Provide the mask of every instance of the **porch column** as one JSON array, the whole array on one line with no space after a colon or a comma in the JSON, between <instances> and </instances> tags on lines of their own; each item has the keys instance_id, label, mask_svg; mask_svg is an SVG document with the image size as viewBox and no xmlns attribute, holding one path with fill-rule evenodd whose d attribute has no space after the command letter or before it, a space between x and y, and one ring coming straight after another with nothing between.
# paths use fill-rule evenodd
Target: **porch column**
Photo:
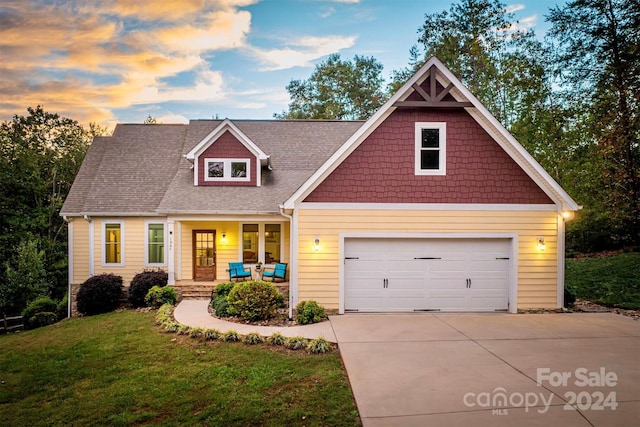
<instances>
[{"instance_id":1,"label":"porch column","mask_svg":"<svg viewBox=\"0 0 640 427\"><path fill-rule=\"evenodd\" d=\"M168 236L168 285L175 285L175 225L174 220L167 220Z\"/></svg>"}]
</instances>

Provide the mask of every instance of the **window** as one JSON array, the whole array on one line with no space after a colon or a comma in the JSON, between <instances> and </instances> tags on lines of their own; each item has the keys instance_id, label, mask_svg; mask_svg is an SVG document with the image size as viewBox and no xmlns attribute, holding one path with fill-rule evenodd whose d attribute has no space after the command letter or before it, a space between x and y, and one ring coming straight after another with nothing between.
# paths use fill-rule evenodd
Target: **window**
<instances>
[{"instance_id":1,"label":"window","mask_svg":"<svg viewBox=\"0 0 640 427\"><path fill-rule=\"evenodd\" d=\"M266 224L262 223L260 224L242 224L242 257L243 263L254 264L260 261L266 264L278 263L282 261L282 224L278 223L274 223Z\"/></svg>"},{"instance_id":2,"label":"window","mask_svg":"<svg viewBox=\"0 0 640 427\"><path fill-rule=\"evenodd\" d=\"M205 159L205 181L250 181L250 159Z\"/></svg>"},{"instance_id":3,"label":"window","mask_svg":"<svg viewBox=\"0 0 640 427\"><path fill-rule=\"evenodd\" d=\"M123 224L121 221L115 222L103 222L103 240L104 244L103 257L103 264L107 265L117 265L121 266L124 265L123 252L123 242L122 238L123 234Z\"/></svg>"},{"instance_id":4,"label":"window","mask_svg":"<svg viewBox=\"0 0 640 427\"><path fill-rule=\"evenodd\" d=\"M415 124L415 175L446 175L446 123L440 122L419 122Z\"/></svg>"},{"instance_id":5,"label":"window","mask_svg":"<svg viewBox=\"0 0 640 427\"><path fill-rule=\"evenodd\" d=\"M164 234L165 226L163 223L147 223L147 236L146 244L147 248L146 257L146 265L155 266L165 266L165 232Z\"/></svg>"}]
</instances>

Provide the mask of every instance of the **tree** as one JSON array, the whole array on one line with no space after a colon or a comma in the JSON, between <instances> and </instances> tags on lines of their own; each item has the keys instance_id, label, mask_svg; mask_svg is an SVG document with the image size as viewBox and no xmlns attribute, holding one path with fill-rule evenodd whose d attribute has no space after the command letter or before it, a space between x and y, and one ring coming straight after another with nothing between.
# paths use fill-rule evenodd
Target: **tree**
<instances>
[{"instance_id":1,"label":"tree","mask_svg":"<svg viewBox=\"0 0 640 427\"><path fill-rule=\"evenodd\" d=\"M42 107L28 108L28 116L14 116L12 120L0 124L0 266L5 266L21 247L31 247L31 241L35 241L39 251L43 251L43 261L46 271L46 281L49 285L52 296L60 298L66 289L67 278L67 233L65 224L59 213L93 136L104 133L104 129L92 124L87 130L75 121L52 113L45 112ZM8 272L3 267L0 271L0 287L5 286Z\"/></svg>"},{"instance_id":2,"label":"tree","mask_svg":"<svg viewBox=\"0 0 640 427\"><path fill-rule=\"evenodd\" d=\"M620 243L640 244L640 116L639 112L640 90L640 3L621 0L573 0L564 6L552 8L547 18L553 24L549 34L560 44L556 56L557 72L565 85L568 100L586 100L588 104L586 127L583 138L593 146L595 155L591 158L599 183L597 187L595 211L606 212L613 237Z\"/></svg>"},{"instance_id":3,"label":"tree","mask_svg":"<svg viewBox=\"0 0 640 427\"><path fill-rule=\"evenodd\" d=\"M26 305L39 296L47 296L49 292L43 260L44 256L44 252L37 247L39 242L37 238L29 238L20 242L13 257L4 264L6 275L6 279L0 288L0 310L6 313L15 314L20 312Z\"/></svg>"},{"instance_id":4,"label":"tree","mask_svg":"<svg viewBox=\"0 0 640 427\"><path fill-rule=\"evenodd\" d=\"M282 119L367 119L387 100L387 94L382 90L383 80L381 74L383 67L381 63L374 58L356 55L353 60L342 60L339 54L332 54L324 61L316 66L314 71L307 80L291 80L286 88L291 98L289 109L281 114L274 114L274 117Z\"/></svg>"}]
</instances>

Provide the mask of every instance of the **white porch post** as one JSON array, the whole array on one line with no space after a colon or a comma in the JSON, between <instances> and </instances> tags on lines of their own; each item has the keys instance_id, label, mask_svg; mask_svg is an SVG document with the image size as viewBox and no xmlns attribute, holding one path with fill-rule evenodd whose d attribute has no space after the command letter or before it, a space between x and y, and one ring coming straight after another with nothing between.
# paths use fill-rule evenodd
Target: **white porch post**
<instances>
[{"instance_id":1,"label":"white porch post","mask_svg":"<svg viewBox=\"0 0 640 427\"><path fill-rule=\"evenodd\" d=\"M175 225L174 220L167 220L168 236L168 285L175 285Z\"/></svg>"}]
</instances>

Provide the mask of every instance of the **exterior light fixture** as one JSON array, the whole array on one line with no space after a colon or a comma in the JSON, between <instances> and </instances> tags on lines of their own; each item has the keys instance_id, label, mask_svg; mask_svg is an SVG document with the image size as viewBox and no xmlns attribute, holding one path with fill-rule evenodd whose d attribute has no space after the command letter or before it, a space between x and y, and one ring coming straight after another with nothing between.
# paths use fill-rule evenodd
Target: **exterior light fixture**
<instances>
[{"instance_id":1,"label":"exterior light fixture","mask_svg":"<svg viewBox=\"0 0 640 427\"><path fill-rule=\"evenodd\" d=\"M221 241L224 244L226 244L227 241L226 236L226 232L222 232Z\"/></svg>"},{"instance_id":2,"label":"exterior light fixture","mask_svg":"<svg viewBox=\"0 0 640 427\"><path fill-rule=\"evenodd\" d=\"M320 249L320 239L319 237L315 237L314 242L314 249L315 251L319 251Z\"/></svg>"},{"instance_id":3,"label":"exterior light fixture","mask_svg":"<svg viewBox=\"0 0 640 427\"><path fill-rule=\"evenodd\" d=\"M538 250L543 251L546 249L546 246L544 237L538 237L537 240L537 246Z\"/></svg>"},{"instance_id":4,"label":"exterior light fixture","mask_svg":"<svg viewBox=\"0 0 640 427\"><path fill-rule=\"evenodd\" d=\"M570 220L574 218L574 211L563 211L562 210L561 215L565 220Z\"/></svg>"}]
</instances>

